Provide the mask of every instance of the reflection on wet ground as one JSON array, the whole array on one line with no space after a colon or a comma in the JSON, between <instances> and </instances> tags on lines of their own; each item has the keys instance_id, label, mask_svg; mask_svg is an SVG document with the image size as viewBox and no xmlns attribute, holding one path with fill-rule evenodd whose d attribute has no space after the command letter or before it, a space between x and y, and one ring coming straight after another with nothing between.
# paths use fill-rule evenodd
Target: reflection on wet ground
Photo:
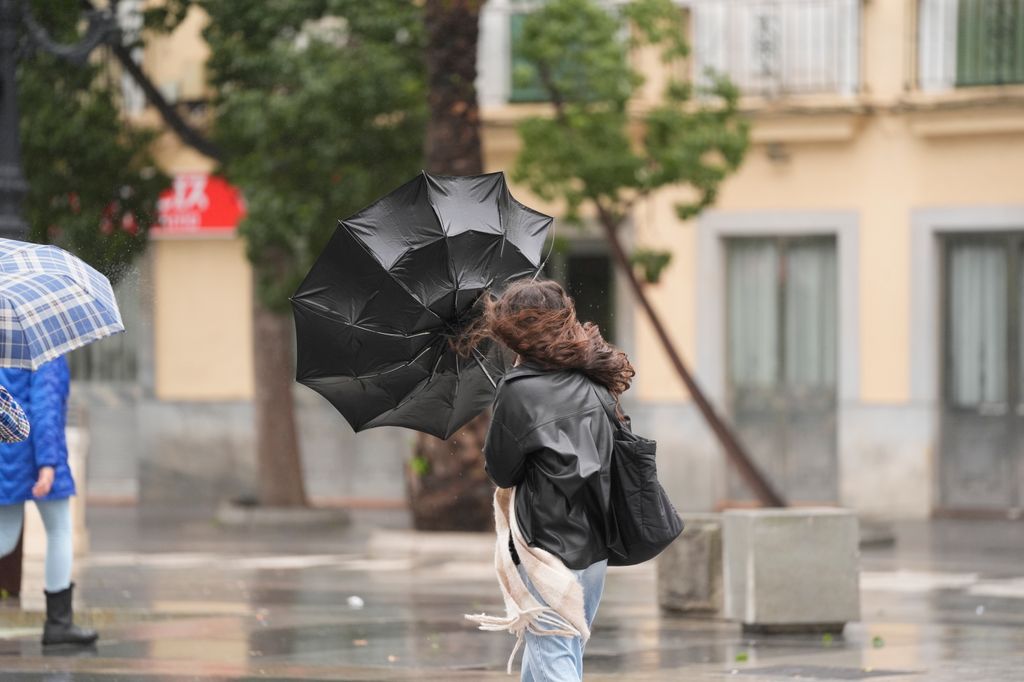
<instances>
[{"instance_id":1,"label":"reflection on wet ground","mask_svg":"<svg viewBox=\"0 0 1024 682\"><path fill-rule=\"evenodd\" d=\"M404 528L405 516L397 512L361 512L347 529L316 530L223 528L202 518L102 508L91 510L92 553L79 562L80 619L102 629L102 638L93 651L43 651L39 645L41 564L29 561L23 602L0 604L0 679L35 681L150 680L503 680L511 636L476 631L461 615L468 612L500 612L501 604L486 553L475 560L376 558L365 555L365 540L371 527ZM1024 523L942 521L899 525L895 546L866 549L863 558L863 622L849 625L844 637L744 636L735 624L662 615L656 607L653 566L612 570L586 659L588 680L831 680L1024 680Z\"/></svg>"}]
</instances>

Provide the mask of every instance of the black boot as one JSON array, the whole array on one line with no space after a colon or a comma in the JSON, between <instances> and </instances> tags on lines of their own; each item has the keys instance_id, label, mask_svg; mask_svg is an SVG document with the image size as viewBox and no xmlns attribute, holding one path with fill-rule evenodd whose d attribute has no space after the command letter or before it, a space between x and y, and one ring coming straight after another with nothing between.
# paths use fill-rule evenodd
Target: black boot
<instances>
[{"instance_id":1,"label":"black boot","mask_svg":"<svg viewBox=\"0 0 1024 682\"><path fill-rule=\"evenodd\" d=\"M73 624L72 599L74 584L72 583L67 589L57 592L45 592L47 609L47 614L42 641L43 645L67 644L88 645L93 643L98 639L98 634L95 630L81 628Z\"/></svg>"}]
</instances>

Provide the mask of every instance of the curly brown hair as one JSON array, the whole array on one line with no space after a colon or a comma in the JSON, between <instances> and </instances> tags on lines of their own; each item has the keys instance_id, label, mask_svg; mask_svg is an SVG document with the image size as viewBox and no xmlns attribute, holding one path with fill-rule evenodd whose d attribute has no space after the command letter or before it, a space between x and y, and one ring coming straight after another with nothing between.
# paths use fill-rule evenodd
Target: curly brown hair
<instances>
[{"instance_id":1,"label":"curly brown hair","mask_svg":"<svg viewBox=\"0 0 1024 682\"><path fill-rule=\"evenodd\" d=\"M517 280L497 297L485 296L482 300L482 314L455 343L456 350L466 356L485 339L495 339L528 361L550 370L565 369L578 370L605 387L617 397L628 389L635 372L625 353L603 339L597 326L591 322L579 323L573 301L559 283L549 280Z\"/></svg>"}]
</instances>

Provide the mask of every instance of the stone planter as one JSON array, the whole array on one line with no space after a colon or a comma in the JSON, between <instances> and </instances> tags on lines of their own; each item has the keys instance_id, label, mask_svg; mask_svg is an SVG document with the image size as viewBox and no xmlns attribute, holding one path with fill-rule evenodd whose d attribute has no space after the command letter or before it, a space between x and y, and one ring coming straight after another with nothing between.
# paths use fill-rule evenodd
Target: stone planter
<instances>
[{"instance_id":1,"label":"stone planter","mask_svg":"<svg viewBox=\"0 0 1024 682\"><path fill-rule=\"evenodd\" d=\"M721 514L683 514L684 532L657 559L658 605L667 612L711 616L721 615L723 604L722 527Z\"/></svg>"},{"instance_id":2,"label":"stone planter","mask_svg":"<svg viewBox=\"0 0 1024 682\"><path fill-rule=\"evenodd\" d=\"M766 633L789 632L840 633L846 623L860 619L859 580L858 520L852 511L832 508L732 510L723 513L724 605L725 616L742 624L745 631Z\"/></svg>"}]
</instances>

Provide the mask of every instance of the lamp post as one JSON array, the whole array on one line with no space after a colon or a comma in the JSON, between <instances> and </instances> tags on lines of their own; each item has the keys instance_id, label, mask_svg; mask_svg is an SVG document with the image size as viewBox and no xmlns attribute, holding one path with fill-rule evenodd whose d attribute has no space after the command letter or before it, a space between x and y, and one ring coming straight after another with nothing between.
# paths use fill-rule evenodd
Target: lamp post
<instances>
[{"instance_id":1,"label":"lamp post","mask_svg":"<svg viewBox=\"0 0 1024 682\"><path fill-rule=\"evenodd\" d=\"M20 163L19 120L16 86L16 61L21 13L19 0L0 0L0 237L25 240L28 233L28 227L21 214L21 205L28 188Z\"/></svg>"},{"instance_id":2,"label":"lamp post","mask_svg":"<svg viewBox=\"0 0 1024 682\"><path fill-rule=\"evenodd\" d=\"M24 240L28 233L28 228L21 214L21 205L28 186L21 169L20 156L19 123L16 89L16 52L18 48L18 31L20 13L17 0L0 0L0 237ZM14 550L5 557L0 557L0 595L19 596L21 587L22 559L22 543L20 539Z\"/></svg>"}]
</instances>

